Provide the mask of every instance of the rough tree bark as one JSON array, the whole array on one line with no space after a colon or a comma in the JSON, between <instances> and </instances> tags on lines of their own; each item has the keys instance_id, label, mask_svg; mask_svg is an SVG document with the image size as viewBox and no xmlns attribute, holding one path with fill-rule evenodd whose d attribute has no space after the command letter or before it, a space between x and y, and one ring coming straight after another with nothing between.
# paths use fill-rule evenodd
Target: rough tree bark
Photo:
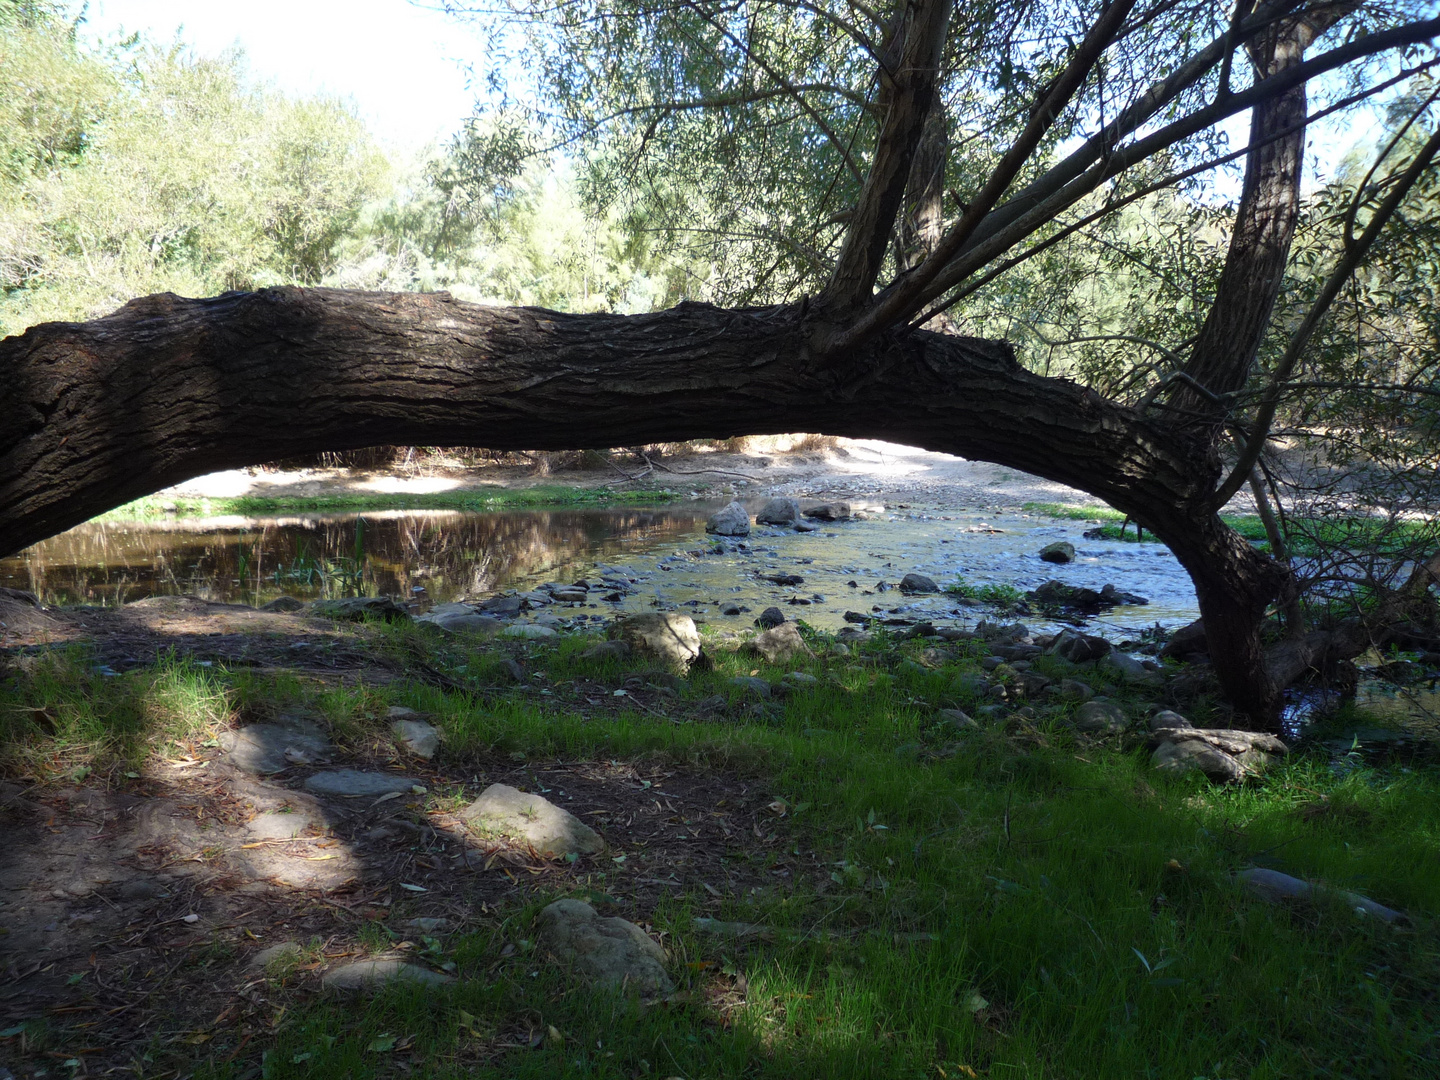
<instances>
[{"instance_id":1,"label":"rough tree bark","mask_svg":"<svg viewBox=\"0 0 1440 1080\"><path fill-rule=\"evenodd\" d=\"M1277 726L1282 679L1260 651L1262 617L1286 580L1284 570L1224 525L1215 511L1219 461L1213 446L1225 419L1210 397L1171 399L1169 412L1139 412L1066 380L1042 378L1020 368L1007 344L912 330L907 323L1125 168L1242 108L1256 107L1256 130L1269 141L1252 155L1241 217L1217 303L1185 384L1241 385L1265 328L1293 228L1307 80L1365 55L1422 42L1440 31L1439 19L1360 36L1307 61L1304 46L1352 4L1287 0L1243 5L1232 28L1139 94L1092 138L1014 192L1056 119L1079 95L1109 48L1169 4L1156 3L1131 19L1137 0L1110 0L1031 104L1028 119L951 225L942 229L935 164L945 144L924 134L939 112L937 84L951 5L944 0L897 3L877 77L882 121L829 283L813 301L768 309L724 310L697 304L641 316L577 315L461 304L443 294L402 295L282 288L197 300L155 295L89 324L45 324L0 344L0 553L9 553L119 504L204 472L314 452L396 443L555 450L793 430L889 439L1014 467L1077 487L1122 510L1169 545L1194 580L1217 674L1231 703L1257 726ZM1241 48L1250 52L1258 76L1249 88L1137 133ZM907 229L918 241L894 282L875 291L887 252ZM1188 428L1175 422L1177 407L1206 421Z\"/></svg>"},{"instance_id":2,"label":"rough tree bark","mask_svg":"<svg viewBox=\"0 0 1440 1080\"><path fill-rule=\"evenodd\" d=\"M12 421L0 435L0 551L11 552L132 499L204 472L314 452L389 443L559 449L780 431L797 426L836 435L883 438L1004 464L1084 489L1134 517L1170 545L1193 576L1202 599L1246 581L1260 597L1272 590L1273 565L1210 514L1196 522L1185 509L1203 503L1215 482L1163 425L1068 381L1036 376L1018 366L1007 344L921 332L887 335L843 358L817 358L807 346L815 332L799 306L736 312L693 303L648 316L576 315L463 304L443 294L371 294L319 289L279 288L196 301L165 294L134 301L107 318L80 324L46 324L0 342L0 413ZM1240 671L1225 686L1236 706L1259 720L1271 706Z\"/></svg>"}]
</instances>

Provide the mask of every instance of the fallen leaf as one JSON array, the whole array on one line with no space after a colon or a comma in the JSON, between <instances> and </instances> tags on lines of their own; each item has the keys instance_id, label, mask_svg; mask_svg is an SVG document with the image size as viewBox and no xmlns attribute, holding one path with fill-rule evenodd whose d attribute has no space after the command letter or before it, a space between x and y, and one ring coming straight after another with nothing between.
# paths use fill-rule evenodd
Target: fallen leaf
<instances>
[{"instance_id":1,"label":"fallen leaf","mask_svg":"<svg viewBox=\"0 0 1440 1080\"><path fill-rule=\"evenodd\" d=\"M378 1037L371 1041L367 1047L367 1051L381 1053L389 1052L393 1050L397 1042L397 1038L391 1035L386 1034Z\"/></svg>"},{"instance_id":2,"label":"fallen leaf","mask_svg":"<svg viewBox=\"0 0 1440 1080\"><path fill-rule=\"evenodd\" d=\"M401 882L400 887L409 891L416 892L428 892L428 888L414 884Z\"/></svg>"}]
</instances>

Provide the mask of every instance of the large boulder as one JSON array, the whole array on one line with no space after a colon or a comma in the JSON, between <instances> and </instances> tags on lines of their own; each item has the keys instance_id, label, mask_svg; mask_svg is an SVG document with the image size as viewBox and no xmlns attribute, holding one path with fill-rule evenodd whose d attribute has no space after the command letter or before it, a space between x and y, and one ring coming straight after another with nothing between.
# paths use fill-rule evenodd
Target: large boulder
<instances>
[{"instance_id":1,"label":"large boulder","mask_svg":"<svg viewBox=\"0 0 1440 1080\"><path fill-rule=\"evenodd\" d=\"M1091 614L1125 605L1145 605L1149 602L1147 598L1119 590L1112 584L1108 584L1098 591L1086 587L1069 585L1052 579L1026 595L1027 599L1041 608Z\"/></svg>"},{"instance_id":2,"label":"large boulder","mask_svg":"<svg viewBox=\"0 0 1440 1080\"><path fill-rule=\"evenodd\" d=\"M755 517L756 523L784 526L794 526L800 519L800 507L798 501L792 498L775 497L768 500Z\"/></svg>"},{"instance_id":3,"label":"large boulder","mask_svg":"<svg viewBox=\"0 0 1440 1080\"><path fill-rule=\"evenodd\" d=\"M1039 556L1042 561L1057 564L1067 564L1074 561L1076 557L1076 550L1073 545L1065 541L1056 541L1045 546L1039 551Z\"/></svg>"},{"instance_id":4,"label":"large boulder","mask_svg":"<svg viewBox=\"0 0 1440 1080\"><path fill-rule=\"evenodd\" d=\"M1074 725L1080 731L1102 734L1120 734L1129 728L1129 720L1124 710L1115 702L1099 698L1083 702L1076 711Z\"/></svg>"},{"instance_id":5,"label":"large boulder","mask_svg":"<svg viewBox=\"0 0 1440 1080\"><path fill-rule=\"evenodd\" d=\"M409 613L387 597L350 597L315 601L310 604L308 613L312 616L345 621L359 621L369 618L382 619L388 621L404 621L410 618Z\"/></svg>"},{"instance_id":6,"label":"large boulder","mask_svg":"<svg viewBox=\"0 0 1440 1080\"><path fill-rule=\"evenodd\" d=\"M545 858L558 858L573 854L594 854L604 849L604 841L598 834L573 815L538 794L525 793L507 785L492 784L458 816L480 835L499 836L529 847Z\"/></svg>"},{"instance_id":7,"label":"large boulder","mask_svg":"<svg viewBox=\"0 0 1440 1080\"><path fill-rule=\"evenodd\" d=\"M701 643L696 625L690 616L672 612L634 614L619 620L610 627L610 638L626 642L633 651L641 655L655 657L680 674L684 674L701 653Z\"/></svg>"},{"instance_id":8,"label":"large boulder","mask_svg":"<svg viewBox=\"0 0 1440 1080\"><path fill-rule=\"evenodd\" d=\"M1175 773L1199 771L1216 783L1235 783L1262 772L1278 759L1288 753L1288 747L1277 737L1263 733L1226 729L1203 729L1165 726L1155 729L1150 739L1154 747L1151 764L1160 771Z\"/></svg>"},{"instance_id":9,"label":"large boulder","mask_svg":"<svg viewBox=\"0 0 1440 1080\"><path fill-rule=\"evenodd\" d=\"M748 512L742 504L737 501L732 501L706 521L706 532L724 536L747 536L751 530L751 522Z\"/></svg>"},{"instance_id":10,"label":"large boulder","mask_svg":"<svg viewBox=\"0 0 1440 1080\"><path fill-rule=\"evenodd\" d=\"M804 515L813 519L827 521L842 521L850 519L852 515L852 507L849 502L841 501L833 501L812 506L804 510Z\"/></svg>"},{"instance_id":11,"label":"large boulder","mask_svg":"<svg viewBox=\"0 0 1440 1080\"><path fill-rule=\"evenodd\" d=\"M1047 651L1073 663L1082 663L1099 660L1109 655L1112 647L1109 641L1099 636L1088 635L1067 629L1058 634Z\"/></svg>"},{"instance_id":12,"label":"large boulder","mask_svg":"<svg viewBox=\"0 0 1440 1080\"><path fill-rule=\"evenodd\" d=\"M543 909L538 920L538 942L540 947L591 986L638 993L644 996L667 995L675 989L666 972L664 950L636 925L618 917L602 917L589 904L573 899L561 899Z\"/></svg>"},{"instance_id":13,"label":"large boulder","mask_svg":"<svg viewBox=\"0 0 1440 1080\"><path fill-rule=\"evenodd\" d=\"M899 588L903 593L912 594L924 594L937 593L941 590L934 580L922 574L912 572L906 574L899 583Z\"/></svg>"},{"instance_id":14,"label":"large boulder","mask_svg":"<svg viewBox=\"0 0 1440 1080\"><path fill-rule=\"evenodd\" d=\"M798 657L808 657L813 655L802 639L796 624L788 621L763 632L747 645L747 651L755 653L771 664L782 664L787 663Z\"/></svg>"},{"instance_id":15,"label":"large boulder","mask_svg":"<svg viewBox=\"0 0 1440 1080\"><path fill-rule=\"evenodd\" d=\"M475 632L490 634L497 633L504 628L504 623L497 619L479 614L469 605L458 603L448 603L434 606L427 614L416 617L415 622L420 625L430 625L448 633Z\"/></svg>"},{"instance_id":16,"label":"large boulder","mask_svg":"<svg viewBox=\"0 0 1440 1080\"><path fill-rule=\"evenodd\" d=\"M1200 658L1208 655L1208 644L1203 620L1197 619L1175 631L1160 653L1162 657L1171 657L1182 660Z\"/></svg>"}]
</instances>

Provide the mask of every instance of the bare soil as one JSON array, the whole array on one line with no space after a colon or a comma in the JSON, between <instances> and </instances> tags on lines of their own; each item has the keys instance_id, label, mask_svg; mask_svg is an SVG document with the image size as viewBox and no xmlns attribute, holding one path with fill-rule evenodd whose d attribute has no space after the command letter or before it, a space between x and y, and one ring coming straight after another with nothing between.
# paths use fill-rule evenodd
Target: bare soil
<instances>
[{"instance_id":1,"label":"bare soil","mask_svg":"<svg viewBox=\"0 0 1440 1080\"><path fill-rule=\"evenodd\" d=\"M974 506L1015 508L1030 500L1089 506L1095 498L1075 489L1011 469L881 441L781 436L740 439L741 447L706 450L688 446L680 454L615 452L611 464L583 468L566 467L563 455L541 455L523 464L472 464L441 455L420 457L389 469L250 469L211 474L176 486L163 494L217 498L243 495L305 497L326 494L422 493L523 488L543 484L587 488L605 487L638 490L698 491L707 494L772 494L822 498L861 495L879 499L921 501L954 508Z\"/></svg>"},{"instance_id":2,"label":"bare soil","mask_svg":"<svg viewBox=\"0 0 1440 1080\"><path fill-rule=\"evenodd\" d=\"M458 807L491 782L544 793L597 829L610 847L603 853L571 863L474 835L447 809L424 809L421 798L322 800L301 789L306 767L260 780L228 766L216 749L191 745L181 757L156 761L122 790L74 786L33 789L0 783L0 824L8 838L0 886L5 933L0 939L0 1010L10 1023L42 1018L61 1028L85 1028L85 1046L65 1052L92 1072L129 1066L149 1047L174 1045L177 1060L209 1041L221 1060L242 1053L250 1037L269 1029L279 1009L319 990L325 971L362 958L399 956L422 965L433 960L424 940L494 926L536 899L580 890L599 906L650 929L649 916L667 896L685 894L697 910L718 910L725 896L791 890L802 876L824 879L812 858L784 854L794 843L764 788L736 775L610 761L398 760L393 751L349 754L334 764L404 774ZM260 815L281 810L304 814L314 822L294 839L259 839L246 827ZM286 941L311 944L298 963L278 979L254 961L264 948ZM483 963L489 969L533 963L497 934ZM392 939L379 945L367 924L386 927ZM0 1043L0 1060L22 1048ZM414 919L445 920L434 929Z\"/></svg>"}]
</instances>

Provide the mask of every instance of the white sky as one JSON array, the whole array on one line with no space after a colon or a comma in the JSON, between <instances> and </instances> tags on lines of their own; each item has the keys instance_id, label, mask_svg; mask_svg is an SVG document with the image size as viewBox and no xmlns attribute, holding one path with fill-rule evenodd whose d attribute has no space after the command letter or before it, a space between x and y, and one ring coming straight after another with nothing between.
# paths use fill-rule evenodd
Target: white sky
<instances>
[{"instance_id":1,"label":"white sky","mask_svg":"<svg viewBox=\"0 0 1440 1080\"><path fill-rule=\"evenodd\" d=\"M169 43L179 33L184 42L202 55L214 55L236 44L245 51L254 74L288 92L302 94L322 91L352 100L374 134L397 150L414 150L452 135L471 112L476 98L484 92L469 89L464 62L481 60L487 46L478 29L430 9L401 0L112 0L90 0L87 29L102 41L139 30L156 42ZM1330 167L1365 127L1353 117L1341 122L1341 128L1311 132L1310 167ZM1222 124L1235 148L1244 144L1248 133L1248 114L1243 113ZM1212 174L1215 194L1226 199L1238 195L1238 172Z\"/></svg>"},{"instance_id":2,"label":"white sky","mask_svg":"<svg viewBox=\"0 0 1440 1080\"><path fill-rule=\"evenodd\" d=\"M416 148L454 133L471 112L476 95L468 89L461 60L479 58L485 46L473 29L441 13L396 0L98 0L90 0L87 30L104 41L139 30L156 42L169 43L179 31L184 42L201 55L214 55L237 44L246 52L254 74L290 93L327 92L353 101L375 135L399 148Z\"/></svg>"}]
</instances>

